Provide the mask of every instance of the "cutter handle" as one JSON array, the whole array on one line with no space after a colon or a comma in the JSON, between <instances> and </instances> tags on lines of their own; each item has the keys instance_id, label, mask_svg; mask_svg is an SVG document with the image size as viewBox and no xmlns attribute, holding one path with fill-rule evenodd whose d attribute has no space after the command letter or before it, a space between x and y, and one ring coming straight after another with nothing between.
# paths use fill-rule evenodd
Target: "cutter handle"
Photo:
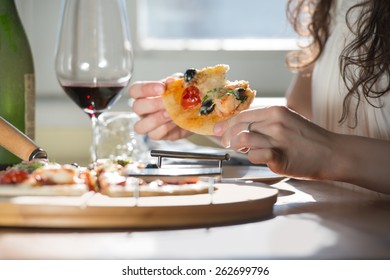
<instances>
[{"instance_id":1,"label":"cutter handle","mask_svg":"<svg viewBox=\"0 0 390 280\"><path fill-rule=\"evenodd\" d=\"M156 150L152 150L151 152L151 156L156 157L174 158L189 159L193 159L214 160L228 160L230 159L230 155L228 153L224 154L214 154L198 153L188 152L170 151Z\"/></svg>"},{"instance_id":2,"label":"cutter handle","mask_svg":"<svg viewBox=\"0 0 390 280\"><path fill-rule=\"evenodd\" d=\"M7 121L4 118L0 117L0 145L18 157L23 160L31 160L35 158L47 158L46 152L36 145L32 140L11 124Z\"/></svg>"},{"instance_id":3,"label":"cutter handle","mask_svg":"<svg viewBox=\"0 0 390 280\"><path fill-rule=\"evenodd\" d=\"M156 157L158 157L158 162L156 166L161 167L163 157L168 158L192 159L213 160L218 160L219 162L219 167L222 174L222 163L224 160L228 160L230 159L230 155L228 153L224 154L214 154L198 153L188 152L170 151L156 150L152 150L151 152L151 156Z\"/></svg>"}]
</instances>

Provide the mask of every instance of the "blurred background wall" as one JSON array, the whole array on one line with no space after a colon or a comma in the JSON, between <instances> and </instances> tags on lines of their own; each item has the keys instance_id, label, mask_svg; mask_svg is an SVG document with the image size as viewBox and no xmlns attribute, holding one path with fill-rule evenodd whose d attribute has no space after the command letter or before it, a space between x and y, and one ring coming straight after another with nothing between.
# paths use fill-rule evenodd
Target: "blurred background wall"
<instances>
[{"instance_id":1,"label":"blurred background wall","mask_svg":"<svg viewBox=\"0 0 390 280\"><path fill-rule=\"evenodd\" d=\"M229 64L231 69L227 77L232 80L243 79L250 81L251 87L257 90L259 97L282 97L292 77L285 65L284 57L287 51L296 48L296 42L285 20L284 0L269 1L265 0L142 0L127 0L127 6L134 51L134 71L132 82L140 80L158 80L170 74L193 67L200 68L220 63ZM57 82L54 69L55 47L61 7L61 0L15 0L32 48L35 67L37 99L36 104L36 142L48 151L51 159L61 162L74 162L85 163L89 161L89 146L91 142L90 120L63 92ZM128 106L128 95L125 90L122 97L112 110L131 110Z\"/></svg>"}]
</instances>

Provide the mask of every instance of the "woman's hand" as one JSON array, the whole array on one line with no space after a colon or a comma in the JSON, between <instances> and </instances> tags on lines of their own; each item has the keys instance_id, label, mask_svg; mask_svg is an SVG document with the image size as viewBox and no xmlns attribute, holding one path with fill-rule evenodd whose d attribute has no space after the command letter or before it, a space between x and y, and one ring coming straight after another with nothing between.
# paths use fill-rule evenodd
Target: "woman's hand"
<instances>
[{"instance_id":1,"label":"woman's hand","mask_svg":"<svg viewBox=\"0 0 390 280\"><path fill-rule=\"evenodd\" d=\"M183 138L190 135L190 132L182 129L173 123L164 107L161 96L164 92L166 88L165 83L171 81L168 79L164 82L151 81L137 82L131 85L129 89L129 94L134 100L132 107L135 113L141 118L134 126L136 133L141 134L147 134L151 140L175 140Z\"/></svg>"},{"instance_id":2,"label":"woman's hand","mask_svg":"<svg viewBox=\"0 0 390 280\"><path fill-rule=\"evenodd\" d=\"M252 163L259 164L267 164L274 172L288 176L320 179L325 177L326 166L332 163L332 138L334 134L312 123L305 118L286 107L276 107L258 108L244 111L229 120L217 124L214 130L215 134L222 137L221 142L223 146L239 151L248 153L248 158Z\"/></svg>"},{"instance_id":3,"label":"woman's hand","mask_svg":"<svg viewBox=\"0 0 390 280\"><path fill-rule=\"evenodd\" d=\"M389 182L390 178L389 168L390 164L390 141L358 136L333 133L318 126L286 107L269 107L244 111L232 118L216 125L214 129L215 134L221 136L222 145L238 151L247 152L249 160L256 164L266 163L270 169L277 173L291 177L338 181L350 183L380 192L390 194Z\"/></svg>"}]
</instances>

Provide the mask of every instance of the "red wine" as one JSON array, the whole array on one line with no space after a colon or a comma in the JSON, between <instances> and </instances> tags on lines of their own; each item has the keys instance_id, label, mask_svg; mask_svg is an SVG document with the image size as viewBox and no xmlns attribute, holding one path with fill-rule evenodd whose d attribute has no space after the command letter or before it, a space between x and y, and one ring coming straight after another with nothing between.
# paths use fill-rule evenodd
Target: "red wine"
<instances>
[{"instance_id":1,"label":"red wine","mask_svg":"<svg viewBox=\"0 0 390 280\"><path fill-rule=\"evenodd\" d=\"M109 108L120 98L120 93L124 86L118 85L96 85L88 85L71 84L62 86L67 95L82 109L91 117L96 117Z\"/></svg>"}]
</instances>

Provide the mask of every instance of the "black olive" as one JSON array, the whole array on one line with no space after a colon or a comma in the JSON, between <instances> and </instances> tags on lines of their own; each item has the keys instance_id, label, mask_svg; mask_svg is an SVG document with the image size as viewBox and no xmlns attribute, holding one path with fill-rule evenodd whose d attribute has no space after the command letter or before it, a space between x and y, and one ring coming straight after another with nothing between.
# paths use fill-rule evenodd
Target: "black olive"
<instances>
[{"instance_id":1,"label":"black olive","mask_svg":"<svg viewBox=\"0 0 390 280\"><path fill-rule=\"evenodd\" d=\"M213 99L209 99L205 101L204 101L201 106L200 109L200 114L203 115L207 115L213 111L215 107L215 105L212 100Z\"/></svg>"},{"instance_id":2,"label":"black olive","mask_svg":"<svg viewBox=\"0 0 390 280\"><path fill-rule=\"evenodd\" d=\"M189 82L190 81L195 77L196 73L196 69L192 68L187 70L186 70L184 74L184 78L185 82Z\"/></svg>"},{"instance_id":3,"label":"black olive","mask_svg":"<svg viewBox=\"0 0 390 280\"><path fill-rule=\"evenodd\" d=\"M158 165L154 163L149 163L144 167L147 169L158 168Z\"/></svg>"},{"instance_id":4,"label":"black olive","mask_svg":"<svg viewBox=\"0 0 390 280\"><path fill-rule=\"evenodd\" d=\"M246 89L242 88L238 88L234 89L235 94L234 94L236 99L241 101L245 101L247 99L247 95L245 95Z\"/></svg>"}]
</instances>

